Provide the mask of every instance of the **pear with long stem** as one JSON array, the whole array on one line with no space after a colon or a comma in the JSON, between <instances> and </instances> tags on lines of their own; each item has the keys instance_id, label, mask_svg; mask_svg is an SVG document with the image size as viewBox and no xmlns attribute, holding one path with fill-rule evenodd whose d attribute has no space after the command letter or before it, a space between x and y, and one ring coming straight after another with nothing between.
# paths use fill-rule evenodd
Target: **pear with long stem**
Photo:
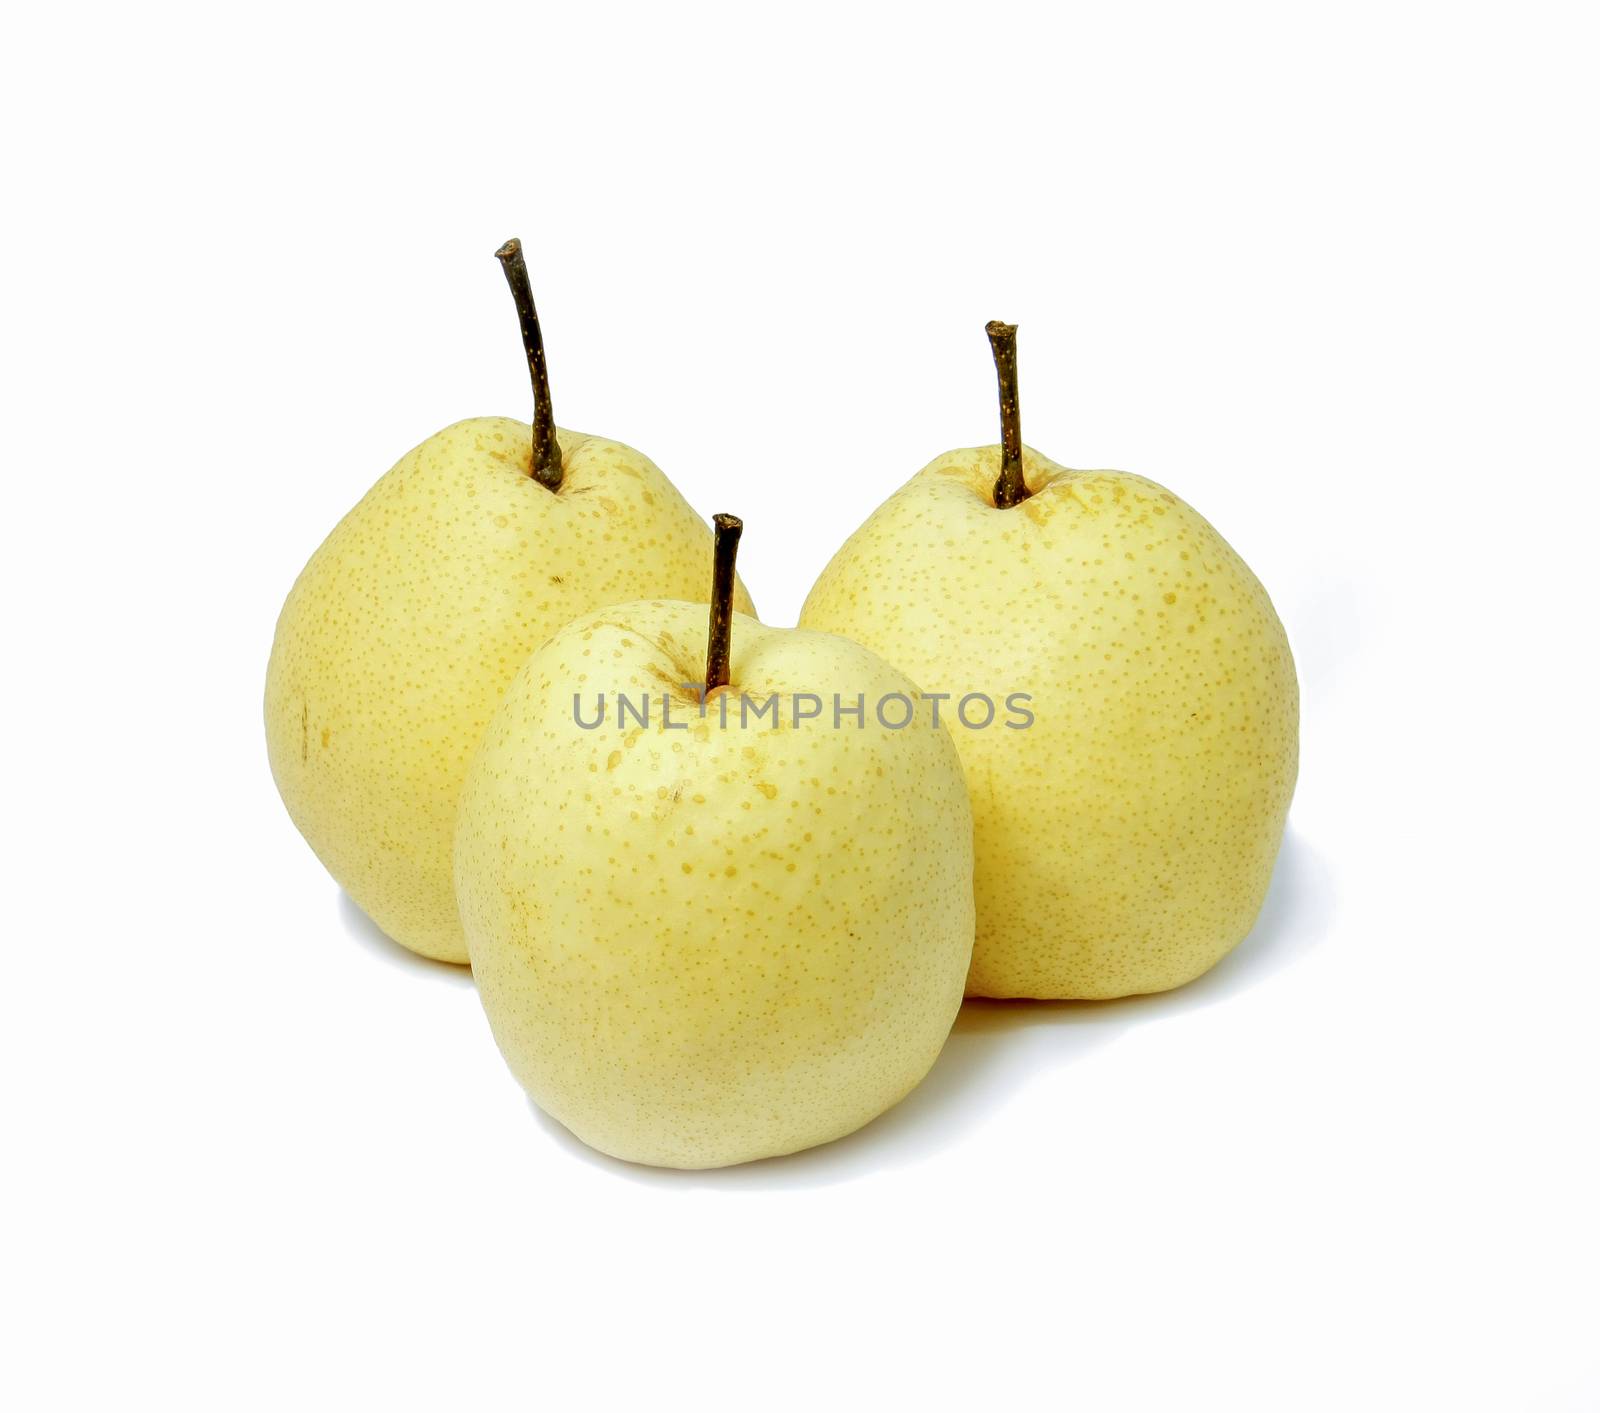
<instances>
[{"instance_id":1,"label":"pear with long stem","mask_svg":"<svg viewBox=\"0 0 1600 1413\"><path fill-rule=\"evenodd\" d=\"M1015 326L994 322L987 327L1000 388L1001 443L942 454L890 498L851 536L818 578L801 612L801 626L850 636L893 662L946 704L971 791L975 817L977 936L968 992L993 997L1103 998L1174 988L1207 970L1249 932L1267 892L1298 770L1298 689L1287 638L1264 588L1215 528L1164 486L1125 472L1068 470L1025 446L1021 439ZM985 700L1010 707L986 722Z\"/></svg>"},{"instance_id":2,"label":"pear with long stem","mask_svg":"<svg viewBox=\"0 0 1600 1413\"><path fill-rule=\"evenodd\" d=\"M572 622L530 657L489 725L464 787L455 854L458 899L480 997L506 1061L535 1102L588 1143L616 1157L673 1167L715 1167L794 1151L850 1133L904 1096L932 1066L959 1009L973 941L972 816L954 745L906 676L843 637L766 627L734 609L734 558L742 523L718 515L712 606L650 601L611 607Z\"/></svg>"},{"instance_id":3,"label":"pear with long stem","mask_svg":"<svg viewBox=\"0 0 1600 1413\"><path fill-rule=\"evenodd\" d=\"M292 819L335 879L390 937L425 956L456 962L468 960L451 882L451 850L460 784L485 723L526 656L572 618L602 605L644 597L703 598L713 547L707 527L653 462L619 442L558 428L554 422L543 340L519 241L497 251L514 298L533 390L533 422L486 416L455 423L406 453L338 524L299 575L279 618L267 674L265 713L271 770Z\"/></svg>"}]
</instances>

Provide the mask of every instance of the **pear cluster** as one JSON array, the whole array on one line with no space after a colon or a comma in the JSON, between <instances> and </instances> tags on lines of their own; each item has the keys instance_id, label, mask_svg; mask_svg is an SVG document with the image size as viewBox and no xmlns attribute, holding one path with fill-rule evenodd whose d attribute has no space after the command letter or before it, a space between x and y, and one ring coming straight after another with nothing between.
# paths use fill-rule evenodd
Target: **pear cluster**
<instances>
[{"instance_id":1,"label":"pear cluster","mask_svg":"<svg viewBox=\"0 0 1600 1413\"><path fill-rule=\"evenodd\" d=\"M718 515L714 533L652 462L628 446L555 426L541 332L519 243L498 251L517 307L533 390L533 422L481 417L450 426L404 456L333 530L296 581L278 620L264 709L272 772L293 821L340 885L391 938L427 957L471 965L499 1049L532 1099L594 1148L631 1161L698 1169L789 1153L851 1133L908 1094L935 1062L965 996L1102 999L1180 986L1211 967L1249 932L1266 894L1298 768L1298 690L1287 639L1261 584L1209 523L1161 485L1121 472L1068 470L1021 443L1014 326L988 326L1000 383L1001 443L936 457L849 538L817 579L795 630L762 625L734 571L740 522ZM1026 701L1025 719L972 730L956 701ZM646 703L645 712L584 715L594 701ZM904 702L904 718L846 708L840 703ZM788 708L826 693L835 710Z\"/></svg>"}]
</instances>

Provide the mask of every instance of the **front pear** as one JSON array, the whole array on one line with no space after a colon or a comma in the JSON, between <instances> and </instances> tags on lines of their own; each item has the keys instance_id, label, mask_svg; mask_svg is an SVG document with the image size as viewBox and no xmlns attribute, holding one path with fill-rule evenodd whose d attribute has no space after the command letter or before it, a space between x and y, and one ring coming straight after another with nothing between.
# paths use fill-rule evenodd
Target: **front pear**
<instances>
[{"instance_id":1,"label":"front pear","mask_svg":"<svg viewBox=\"0 0 1600 1413\"><path fill-rule=\"evenodd\" d=\"M796 1151L849 1133L899 1101L933 1065L959 1009L973 941L972 820L959 762L947 729L933 726L925 704L901 727L916 690L898 671L858 645L834 636L769 628L730 612L710 624L705 606L655 601L610 608L570 624L533 655L506 694L467 776L456 843L457 889L479 992L498 1044L518 1080L541 1107L592 1146L621 1159L681 1168L714 1167ZM719 545L732 522L719 516Z\"/></svg>"},{"instance_id":2,"label":"front pear","mask_svg":"<svg viewBox=\"0 0 1600 1413\"><path fill-rule=\"evenodd\" d=\"M849 636L893 662L929 693L942 693L969 784L975 818L977 934L968 994L993 997L1106 998L1178 987L1210 968L1249 932L1264 900L1297 775L1298 689L1289 645L1265 589L1205 518L1160 485L1119 471L1071 471L1022 446L1016 406L1014 327L991 325L1002 388L1003 445L947 453L931 463L871 516L824 569L801 612L801 627ZM996 701L1024 693L1033 721L1021 730L1014 712L985 725L961 725L960 704L971 693ZM986 710L974 699L964 717L981 724Z\"/></svg>"},{"instance_id":3,"label":"front pear","mask_svg":"<svg viewBox=\"0 0 1600 1413\"><path fill-rule=\"evenodd\" d=\"M450 426L405 455L338 524L296 580L279 618L267 674L265 712L269 757L275 781L294 822L335 879L389 936L422 955L455 962L468 960L452 886L451 851L461 780L485 725L526 656L572 618L605 604L653 595L703 597L711 565L712 536L663 473L641 454L617 442L558 429L550 418L543 350L515 243L501 252L517 298L535 388L536 419L477 418Z\"/></svg>"}]
</instances>

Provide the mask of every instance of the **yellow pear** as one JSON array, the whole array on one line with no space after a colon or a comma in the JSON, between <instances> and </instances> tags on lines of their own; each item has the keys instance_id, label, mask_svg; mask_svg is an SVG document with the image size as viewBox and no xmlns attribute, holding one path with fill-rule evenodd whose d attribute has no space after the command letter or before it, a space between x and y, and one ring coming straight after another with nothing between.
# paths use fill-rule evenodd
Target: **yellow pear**
<instances>
[{"instance_id":1,"label":"yellow pear","mask_svg":"<svg viewBox=\"0 0 1600 1413\"><path fill-rule=\"evenodd\" d=\"M295 825L336 880L390 937L424 956L456 962L468 960L451 884L451 851L460 784L483 727L525 658L563 624L596 606L653 595L700 596L709 578L712 542L708 529L655 464L623 444L554 427L542 343L519 245L514 240L499 252L517 303L534 390L534 424L491 416L449 426L404 456L337 525L296 580L279 618L267 675L265 711L270 766Z\"/></svg>"},{"instance_id":2,"label":"yellow pear","mask_svg":"<svg viewBox=\"0 0 1600 1413\"><path fill-rule=\"evenodd\" d=\"M669 1167L707 1168L791 1152L848 1134L894 1104L922 1079L942 1047L960 1006L973 939L972 820L959 762L947 728L933 726L910 681L868 651L839 637L765 627L731 611L732 547L739 522L719 515L715 608L659 600L609 608L574 621L531 656L488 727L463 789L455 877L478 989L500 1049L532 1100L589 1144L616 1157Z\"/></svg>"},{"instance_id":3,"label":"yellow pear","mask_svg":"<svg viewBox=\"0 0 1600 1413\"><path fill-rule=\"evenodd\" d=\"M938 457L872 514L826 566L801 611L800 626L851 637L888 659L941 701L965 768L975 816L977 935L968 993L991 997L1105 998L1177 987L1210 968L1250 931L1268 887L1298 769L1298 689L1289 645L1265 589L1204 517L1155 482L1122 472L1070 470L1022 446L1016 392L1015 327L989 325L1001 382L1002 445L954 451ZM972 693L996 703L995 720L984 725L984 703Z\"/></svg>"}]
</instances>

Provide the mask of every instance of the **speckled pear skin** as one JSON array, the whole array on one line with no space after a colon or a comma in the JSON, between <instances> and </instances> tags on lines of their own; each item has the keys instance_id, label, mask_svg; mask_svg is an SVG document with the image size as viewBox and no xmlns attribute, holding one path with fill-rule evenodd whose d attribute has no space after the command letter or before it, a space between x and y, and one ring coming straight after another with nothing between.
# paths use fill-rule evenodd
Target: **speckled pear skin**
<instances>
[{"instance_id":1,"label":"speckled pear skin","mask_svg":"<svg viewBox=\"0 0 1600 1413\"><path fill-rule=\"evenodd\" d=\"M425 956L464 964L468 956L454 901L451 854L460 783L489 716L526 657L567 621L597 606L653 594L704 597L711 581L711 530L648 459L621 443L561 430L566 479L555 494L530 479L531 427L513 419L479 417L445 429L404 456L338 524L298 577L279 618L267 675L265 714L271 770L292 819L334 878L390 937Z\"/></svg>"},{"instance_id":2,"label":"speckled pear skin","mask_svg":"<svg viewBox=\"0 0 1600 1413\"><path fill-rule=\"evenodd\" d=\"M1031 497L1005 511L993 506L999 447L958 450L937 458L873 514L824 569L801 612L800 626L850 636L887 658L930 692L962 694L1031 692L1032 727L977 730L952 729L968 778L975 818L977 937L968 993L988 997L1107 998L1174 988L1205 972L1247 935L1263 903L1284 827L1298 765L1298 686L1288 642L1265 590L1215 529L1176 496L1153 482L1118 471L1072 471L1024 448L1024 473Z\"/></svg>"},{"instance_id":3,"label":"speckled pear skin","mask_svg":"<svg viewBox=\"0 0 1600 1413\"><path fill-rule=\"evenodd\" d=\"M930 726L925 704L915 722L896 732L877 725L871 706L883 692L915 693L907 679L858 645L836 637L763 627L741 613L733 616L729 725L720 724L717 692L701 721L697 697L675 685L704 679L708 613L705 606L657 602L601 610L568 626L528 660L493 719L467 777L456 844L457 889L479 992L503 1056L532 1099L591 1146L622 1159L677 1168L710 1168L797 1151L850 1133L901 1099L931 1067L958 1013L973 942L972 820L958 758L946 728ZM812 691L826 699L824 718L770 730L769 717L739 729L738 692L756 697ZM572 696L581 691L586 722L601 691L656 699L649 726L579 728ZM867 726L833 729L831 693L867 698ZM686 730L664 728L658 709L664 691Z\"/></svg>"}]
</instances>

